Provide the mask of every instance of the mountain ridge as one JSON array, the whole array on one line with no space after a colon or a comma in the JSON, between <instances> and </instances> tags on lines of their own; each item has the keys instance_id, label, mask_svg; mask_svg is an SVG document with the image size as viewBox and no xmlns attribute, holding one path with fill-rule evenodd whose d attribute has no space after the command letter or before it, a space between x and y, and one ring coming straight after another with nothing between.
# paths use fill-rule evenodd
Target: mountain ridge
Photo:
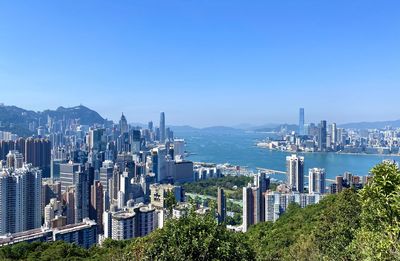
<instances>
[{"instance_id":1,"label":"mountain ridge","mask_svg":"<svg viewBox=\"0 0 400 261\"><path fill-rule=\"evenodd\" d=\"M80 124L87 125L100 124L104 124L107 120L102 117L99 113L82 105L70 107L68 108L60 106L55 110L48 109L43 111L38 111L28 110L12 105L11 106L1 105L0 108L0 131L10 131L21 136L28 136L33 134L35 132L30 130L29 124L34 124L37 126L43 126L47 121L48 116L56 120L79 120Z\"/></svg>"},{"instance_id":2,"label":"mountain ridge","mask_svg":"<svg viewBox=\"0 0 400 261\"><path fill-rule=\"evenodd\" d=\"M99 113L83 105L68 107L60 106L54 110L48 109L41 111L36 111L24 109L13 105L8 105L0 104L0 131L10 131L21 136L29 136L36 132L29 130L29 124L35 122L36 126L43 126L47 121L48 115L56 120L79 120L79 124L88 125L111 123L107 119L102 117ZM270 123L256 126L249 124L240 124L232 126L222 126L194 127L187 125L168 125L172 130L177 132L188 131L208 131L221 132L244 131L267 132L280 131L283 127L290 131L297 130L298 125L285 123L284 124ZM400 120L390 120L388 121L354 122L338 124L338 127L353 129L381 129L387 126L400 127ZM133 123L133 126L138 126L144 128L148 125L140 123Z\"/></svg>"}]
</instances>

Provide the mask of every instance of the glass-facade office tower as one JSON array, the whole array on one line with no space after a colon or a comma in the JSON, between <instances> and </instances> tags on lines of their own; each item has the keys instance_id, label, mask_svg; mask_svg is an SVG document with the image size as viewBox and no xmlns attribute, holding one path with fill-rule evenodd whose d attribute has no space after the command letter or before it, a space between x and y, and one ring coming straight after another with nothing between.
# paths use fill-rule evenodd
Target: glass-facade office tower
<instances>
[{"instance_id":1,"label":"glass-facade office tower","mask_svg":"<svg viewBox=\"0 0 400 261\"><path fill-rule=\"evenodd\" d=\"M299 135L306 135L304 126L305 122L304 117L304 108L300 108L299 115Z\"/></svg>"},{"instance_id":2,"label":"glass-facade office tower","mask_svg":"<svg viewBox=\"0 0 400 261\"><path fill-rule=\"evenodd\" d=\"M319 151L326 151L327 143L327 122L324 120L322 120L320 124L319 129L318 145Z\"/></svg>"},{"instance_id":3,"label":"glass-facade office tower","mask_svg":"<svg viewBox=\"0 0 400 261\"><path fill-rule=\"evenodd\" d=\"M165 120L165 116L164 112L161 112L160 115L160 128L159 126L160 132L160 142L163 143L165 142L166 137Z\"/></svg>"}]
</instances>

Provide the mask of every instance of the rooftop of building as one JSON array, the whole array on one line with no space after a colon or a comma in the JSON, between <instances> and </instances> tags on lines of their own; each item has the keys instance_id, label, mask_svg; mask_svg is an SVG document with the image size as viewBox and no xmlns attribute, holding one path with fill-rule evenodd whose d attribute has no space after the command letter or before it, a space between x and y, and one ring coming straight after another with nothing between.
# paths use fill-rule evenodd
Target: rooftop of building
<instances>
[{"instance_id":1,"label":"rooftop of building","mask_svg":"<svg viewBox=\"0 0 400 261\"><path fill-rule=\"evenodd\" d=\"M134 212L131 212L124 210L120 211L119 211L112 214L112 218L115 219L120 220L132 218L136 215L135 214Z\"/></svg>"},{"instance_id":2,"label":"rooftop of building","mask_svg":"<svg viewBox=\"0 0 400 261\"><path fill-rule=\"evenodd\" d=\"M150 205L146 206L143 206L139 208L139 211L142 212L151 212L155 211L155 208L154 208Z\"/></svg>"},{"instance_id":3,"label":"rooftop of building","mask_svg":"<svg viewBox=\"0 0 400 261\"><path fill-rule=\"evenodd\" d=\"M11 234L11 233L3 235L0 236L0 245L3 244L5 244L14 241L20 241L24 239L29 238L39 237L43 236L43 234L51 232L51 230L43 227L41 228L39 228L25 231Z\"/></svg>"},{"instance_id":4,"label":"rooftop of building","mask_svg":"<svg viewBox=\"0 0 400 261\"><path fill-rule=\"evenodd\" d=\"M67 233L79 230L86 228L89 228L98 224L94 221L86 218L81 223L73 224L62 227L56 228L53 230L55 234L56 233Z\"/></svg>"},{"instance_id":5,"label":"rooftop of building","mask_svg":"<svg viewBox=\"0 0 400 261\"><path fill-rule=\"evenodd\" d=\"M155 183L153 184L152 185L151 183L150 188L154 188L158 189L162 188L167 189L171 189L177 187L179 187L171 184L167 184Z\"/></svg>"}]
</instances>

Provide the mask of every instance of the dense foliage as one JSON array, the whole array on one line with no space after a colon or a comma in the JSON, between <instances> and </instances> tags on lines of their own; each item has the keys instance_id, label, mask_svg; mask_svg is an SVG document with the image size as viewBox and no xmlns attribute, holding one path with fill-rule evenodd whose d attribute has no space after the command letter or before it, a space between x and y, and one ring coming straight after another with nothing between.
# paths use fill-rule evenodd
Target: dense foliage
<instances>
[{"instance_id":1,"label":"dense foliage","mask_svg":"<svg viewBox=\"0 0 400 261\"><path fill-rule=\"evenodd\" d=\"M369 183L360 193L360 201L362 206L361 221L361 229L357 232L356 239L353 243L353 249L360 249L364 250L355 252L355 259L366 259L371 260L375 259L384 260L400 260L400 171L395 164L386 163L375 166L372 170L373 178L373 182Z\"/></svg>"},{"instance_id":2,"label":"dense foliage","mask_svg":"<svg viewBox=\"0 0 400 261\"><path fill-rule=\"evenodd\" d=\"M389 162L377 166L372 170L373 180L360 192L348 189L337 195L329 195L318 204L309 206L303 209L295 204L290 205L286 213L275 223L266 222L255 225L246 234L230 232L215 222L213 211L205 215L195 215L192 211L185 217L167 222L164 228L156 231L146 237L127 241L118 241L106 240L101 247L97 247L87 250L63 242L47 243L23 243L0 248L0 260L7 260L129 260L400 260L400 170Z\"/></svg>"},{"instance_id":3,"label":"dense foliage","mask_svg":"<svg viewBox=\"0 0 400 261\"><path fill-rule=\"evenodd\" d=\"M352 190L346 190L338 195L332 195L328 196L318 204L309 206L303 209L295 204L290 205L286 213L279 218L276 223L263 223L253 226L248 233L257 254L257 259L262 260L318 260L324 258L328 260L345 260L347 246L348 246L354 237L355 230L359 225L359 219L360 209L356 192Z\"/></svg>"},{"instance_id":4,"label":"dense foliage","mask_svg":"<svg viewBox=\"0 0 400 261\"><path fill-rule=\"evenodd\" d=\"M245 186L254 179L250 177L244 176L226 176L219 178L212 178L191 183L187 183L183 184L183 189L184 187L185 192L202 195L212 196L213 197L217 197L217 193L218 187L223 188L227 197L232 199L241 200L242 198L242 192L241 188ZM236 185L236 189L234 188Z\"/></svg>"}]
</instances>

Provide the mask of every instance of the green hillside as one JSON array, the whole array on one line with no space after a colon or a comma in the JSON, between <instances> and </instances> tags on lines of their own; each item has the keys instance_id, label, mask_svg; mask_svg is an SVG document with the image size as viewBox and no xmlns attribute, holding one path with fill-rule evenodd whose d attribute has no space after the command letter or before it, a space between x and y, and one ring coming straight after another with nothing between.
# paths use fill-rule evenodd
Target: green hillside
<instances>
[{"instance_id":1,"label":"green hillside","mask_svg":"<svg viewBox=\"0 0 400 261\"><path fill-rule=\"evenodd\" d=\"M156 231L146 237L122 242L108 241L101 247L94 247L88 250L60 242L48 243L19 244L0 248L0 259L5 260L400 260L400 171L394 164L386 163L373 168L373 180L363 189L358 192L348 189L337 195L329 195L318 204L302 209L295 204L291 205L286 213L275 223L268 222L255 225L246 234L230 232L216 223L211 212L205 216L198 216L192 213L186 217L168 222L164 228Z\"/></svg>"}]
</instances>

